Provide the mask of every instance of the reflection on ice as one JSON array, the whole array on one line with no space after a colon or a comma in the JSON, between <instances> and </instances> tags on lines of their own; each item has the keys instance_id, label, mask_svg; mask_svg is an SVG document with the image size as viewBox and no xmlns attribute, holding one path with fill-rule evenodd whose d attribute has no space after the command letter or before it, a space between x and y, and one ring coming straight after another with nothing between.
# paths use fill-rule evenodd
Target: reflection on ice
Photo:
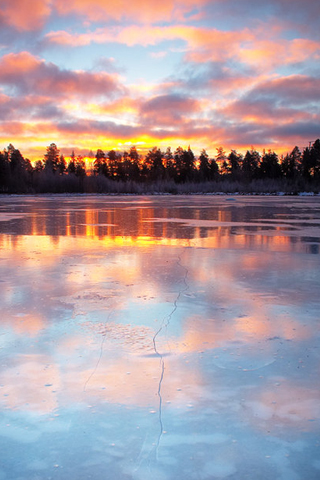
<instances>
[{"instance_id":1,"label":"reflection on ice","mask_svg":"<svg viewBox=\"0 0 320 480\"><path fill-rule=\"evenodd\" d=\"M318 479L320 474L319 451L320 403L319 384L320 199L316 197L299 198L219 197L105 197L101 196L5 197L0 198L0 295L1 317L0 438L1 444L0 479L105 478L146 480L244 478L293 480Z\"/></svg>"}]
</instances>

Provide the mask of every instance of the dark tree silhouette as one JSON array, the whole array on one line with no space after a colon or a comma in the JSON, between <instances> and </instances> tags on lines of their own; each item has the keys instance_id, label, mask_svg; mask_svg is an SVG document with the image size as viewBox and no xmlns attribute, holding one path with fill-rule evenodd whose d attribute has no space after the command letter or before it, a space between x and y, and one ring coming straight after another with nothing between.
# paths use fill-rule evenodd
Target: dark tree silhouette
<instances>
[{"instance_id":1,"label":"dark tree silhouette","mask_svg":"<svg viewBox=\"0 0 320 480\"><path fill-rule=\"evenodd\" d=\"M117 177L118 173L118 163L120 159L119 158L115 150L110 150L107 155L108 159L108 164L107 162L108 167L109 177L113 179L114 179Z\"/></svg>"},{"instance_id":2,"label":"dark tree silhouette","mask_svg":"<svg viewBox=\"0 0 320 480\"><path fill-rule=\"evenodd\" d=\"M57 171L58 167L60 152L58 148L55 143L51 143L47 148L46 153L44 157L45 169L46 171L55 173Z\"/></svg>"},{"instance_id":3,"label":"dark tree silhouette","mask_svg":"<svg viewBox=\"0 0 320 480\"><path fill-rule=\"evenodd\" d=\"M223 147L219 147L215 150L217 150L216 159L216 161L219 167L219 169L222 175L224 175L228 173L228 165L226 152L224 151Z\"/></svg>"},{"instance_id":4,"label":"dark tree silhouette","mask_svg":"<svg viewBox=\"0 0 320 480\"><path fill-rule=\"evenodd\" d=\"M8 190L9 184L10 167L8 159L8 156L5 151L4 153L0 152L0 192L4 192Z\"/></svg>"},{"instance_id":5,"label":"dark tree silhouette","mask_svg":"<svg viewBox=\"0 0 320 480\"><path fill-rule=\"evenodd\" d=\"M96 155L95 154L94 169L94 173L99 175L103 175L107 177L109 172L108 171L108 167L107 165L105 153L100 149L98 149Z\"/></svg>"},{"instance_id":6,"label":"dark tree silhouette","mask_svg":"<svg viewBox=\"0 0 320 480\"><path fill-rule=\"evenodd\" d=\"M17 174L21 174L25 169L25 161L22 155L19 150L14 148L12 144L10 144L7 151L8 153L8 161L9 159L11 173L14 175Z\"/></svg>"},{"instance_id":7,"label":"dark tree silhouette","mask_svg":"<svg viewBox=\"0 0 320 480\"><path fill-rule=\"evenodd\" d=\"M86 166L82 156L80 155L78 155L76 159L75 166L75 175L78 177L82 177L86 176Z\"/></svg>"},{"instance_id":8,"label":"dark tree silhouette","mask_svg":"<svg viewBox=\"0 0 320 480\"><path fill-rule=\"evenodd\" d=\"M75 167L76 169L75 162L75 156L74 151L73 151L70 157L70 160L67 166L67 170L68 174L75 174Z\"/></svg>"},{"instance_id":9,"label":"dark tree silhouette","mask_svg":"<svg viewBox=\"0 0 320 480\"><path fill-rule=\"evenodd\" d=\"M42 160L38 160L35 162L34 171L38 173L42 171L43 171L44 167L43 161Z\"/></svg>"},{"instance_id":10,"label":"dark tree silhouette","mask_svg":"<svg viewBox=\"0 0 320 480\"><path fill-rule=\"evenodd\" d=\"M178 183L183 183L187 181L191 181L194 177L195 165L195 159L194 155L192 151L189 146L188 150L184 150L182 147L178 147L174 153L175 178Z\"/></svg>"},{"instance_id":11,"label":"dark tree silhouette","mask_svg":"<svg viewBox=\"0 0 320 480\"><path fill-rule=\"evenodd\" d=\"M302 157L301 166L301 171L304 178L309 179L320 179L320 139L317 139L312 145L304 149Z\"/></svg>"},{"instance_id":12,"label":"dark tree silhouette","mask_svg":"<svg viewBox=\"0 0 320 480\"><path fill-rule=\"evenodd\" d=\"M250 181L255 178L257 178L261 159L260 155L257 151L252 148L251 147L251 151L247 150L242 162L242 171L243 173L242 178L245 180Z\"/></svg>"},{"instance_id":13,"label":"dark tree silhouette","mask_svg":"<svg viewBox=\"0 0 320 480\"><path fill-rule=\"evenodd\" d=\"M163 160L164 156L160 149L155 147L148 152L145 158L144 164L146 168L146 172L147 179L152 181L159 180L163 179L165 175L165 169L163 164Z\"/></svg>"},{"instance_id":14,"label":"dark tree silhouette","mask_svg":"<svg viewBox=\"0 0 320 480\"><path fill-rule=\"evenodd\" d=\"M227 170L233 180L238 180L240 177L240 175L242 163L243 158L241 154L237 153L236 150L231 150L231 151L228 157L228 161Z\"/></svg>"},{"instance_id":15,"label":"dark tree silhouette","mask_svg":"<svg viewBox=\"0 0 320 480\"><path fill-rule=\"evenodd\" d=\"M217 148L217 158L210 160L207 152L203 148L197 160L189 146L187 150L181 147L177 148L173 155L169 146L164 154L158 147L151 148L143 159L134 146L122 154L114 150L110 150L107 155L101 150L97 150L93 171L87 174L85 161L82 156L72 153L67 168L64 157L54 142L47 148L43 161L38 160L33 167L29 159L23 157L20 151L11 144L0 153L0 193L54 192L121 192L166 191L171 193L195 191L204 188L200 191L233 191L240 186L240 191L246 192L267 191L278 191L297 192L305 189L309 191L320 191L320 139L317 139L301 152L297 146L290 153L282 157L280 162L277 154L273 151L263 152L262 159L258 152L252 148L246 152L244 157L235 150L231 150L228 157L222 147ZM201 181L201 187L191 185ZM220 164L222 171L218 171Z\"/></svg>"},{"instance_id":16,"label":"dark tree silhouette","mask_svg":"<svg viewBox=\"0 0 320 480\"><path fill-rule=\"evenodd\" d=\"M175 175L175 168L173 155L171 149L171 147L167 147L167 149L164 155L164 156L163 160L165 169L166 177L168 179L173 179Z\"/></svg>"},{"instance_id":17,"label":"dark tree silhouette","mask_svg":"<svg viewBox=\"0 0 320 480\"><path fill-rule=\"evenodd\" d=\"M135 146L131 146L128 156L129 163L128 168L128 176L127 178L134 181L139 181L140 175L140 157L137 150Z\"/></svg>"},{"instance_id":18,"label":"dark tree silhouette","mask_svg":"<svg viewBox=\"0 0 320 480\"><path fill-rule=\"evenodd\" d=\"M62 153L59 158L58 164L57 165L57 169L60 175L62 175L66 172L67 168L66 162L64 157Z\"/></svg>"},{"instance_id":19,"label":"dark tree silhouette","mask_svg":"<svg viewBox=\"0 0 320 480\"><path fill-rule=\"evenodd\" d=\"M211 159L210 164L210 168L211 172L210 176L211 180L218 180L219 178L220 173L219 172L219 166L216 160L215 159Z\"/></svg>"},{"instance_id":20,"label":"dark tree silhouette","mask_svg":"<svg viewBox=\"0 0 320 480\"><path fill-rule=\"evenodd\" d=\"M201 181L207 181L211 179L212 177L212 172L207 152L203 149L199 157L199 177Z\"/></svg>"},{"instance_id":21,"label":"dark tree silhouette","mask_svg":"<svg viewBox=\"0 0 320 480\"><path fill-rule=\"evenodd\" d=\"M283 176L288 179L292 179L296 178L299 173L299 170L301 166L301 153L298 147L296 145L290 154L285 155L281 163L281 168Z\"/></svg>"},{"instance_id":22,"label":"dark tree silhouette","mask_svg":"<svg viewBox=\"0 0 320 480\"><path fill-rule=\"evenodd\" d=\"M268 152L263 154L259 169L259 176L262 178L276 179L280 177L281 177L281 168L279 162L278 157L276 153L269 150Z\"/></svg>"}]
</instances>

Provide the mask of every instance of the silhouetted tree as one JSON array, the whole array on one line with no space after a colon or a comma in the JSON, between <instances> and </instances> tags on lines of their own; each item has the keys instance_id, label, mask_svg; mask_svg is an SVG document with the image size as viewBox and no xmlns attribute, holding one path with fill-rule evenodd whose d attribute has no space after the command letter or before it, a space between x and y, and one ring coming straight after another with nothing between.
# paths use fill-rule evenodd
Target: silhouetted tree
<instances>
[{"instance_id":1,"label":"silhouetted tree","mask_svg":"<svg viewBox=\"0 0 320 480\"><path fill-rule=\"evenodd\" d=\"M243 158L241 154L237 153L236 150L231 150L230 155L229 153L228 159L227 170L233 180L238 180L240 177L240 175L242 163Z\"/></svg>"},{"instance_id":2,"label":"silhouetted tree","mask_svg":"<svg viewBox=\"0 0 320 480\"><path fill-rule=\"evenodd\" d=\"M8 157L10 165L10 168L12 175L20 175L24 172L26 167L24 158L19 150L14 148L12 144L10 144L7 149L8 153Z\"/></svg>"},{"instance_id":3,"label":"silhouetted tree","mask_svg":"<svg viewBox=\"0 0 320 480\"><path fill-rule=\"evenodd\" d=\"M180 183L183 183L188 180L192 180L194 176L195 164L195 159L194 155L192 151L189 146L188 150L184 150L182 147L178 147L174 153L175 178L175 180Z\"/></svg>"},{"instance_id":4,"label":"silhouetted tree","mask_svg":"<svg viewBox=\"0 0 320 480\"><path fill-rule=\"evenodd\" d=\"M304 149L301 162L301 172L304 178L309 180L312 179L320 179L320 139L317 139L313 144L313 145L308 147Z\"/></svg>"},{"instance_id":5,"label":"silhouetted tree","mask_svg":"<svg viewBox=\"0 0 320 480\"><path fill-rule=\"evenodd\" d=\"M105 153L100 149L98 149L96 155L95 154L94 169L94 173L100 175L108 176L108 167L107 165Z\"/></svg>"},{"instance_id":6,"label":"silhouetted tree","mask_svg":"<svg viewBox=\"0 0 320 480\"><path fill-rule=\"evenodd\" d=\"M44 167L44 165L42 161L41 160L37 160L35 163L34 167L34 171L36 172L40 172L43 171Z\"/></svg>"},{"instance_id":7,"label":"silhouetted tree","mask_svg":"<svg viewBox=\"0 0 320 480\"><path fill-rule=\"evenodd\" d=\"M224 175L228 173L228 166L226 153L223 148L224 147L219 147L215 150L217 150L216 159L216 161L219 167L219 169L222 175Z\"/></svg>"},{"instance_id":8,"label":"silhouetted tree","mask_svg":"<svg viewBox=\"0 0 320 480\"><path fill-rule=\"evenodd\" d=\"M261 160L260 155L257 151L252 148L251 147L251 151L247 150L242 162L242 171L244 180L248 180L249 181L255 178L257 178L259 169L260 161Z\"/></svg>"},{"instance_id":9,"label":"silhouetted tree","mask_svg":"<svg viewBox=\"0 0 320 480\"><path fill-rule=\"evenodd\" d=\"M44 157L45 169L46 171L50 171L54 173L57 171L59 160L60 153L58 148L55 143L51 143L47 148L47 149L46 153Z\"/></svg>"},{"instance_id":10,"label":"silhouetted tree","mask_svg":"<svg viewBox=\"0 0 320 480\"><path fill-rule=\"evenodd\" d=\"M215 159L214 158L210 161L211 179L214 180L218 180L219 178L220 173L219 170L219 166Z\"/></svg>"},{"instance_id":11,"label":"silhouetted tree","mask_svg":"<svg viewBox=\"0 0 320 480\"><path fill-rule=\"evenodd\" d=\"M140 174L140 170L139 165L140 157L138 152L135 146L132 146L129 151L128 158L130 162L128 166L129 167L128 178L131 180L135 181L139 181Z\"/></svg>"},{"instance_id":12,"label":"silhouetted tree","mask_svg":"<svg viewBox=\"0 0 320 480\"><path fill-rule=\"evenodd\" d=\"M143 160L135 147L131 147L129 152L124 152L122 156L114 150L110 150L107 155L99 148L94 163L93 178L87 179L86 163L81 155L76 158L73 151L67 167L64 157L54 143L47 147L43 161L38 160L33 167L29 159L24 158L20 151L11 144L0 154L0 192L11 192L24 193L32 191L39 192L47 192L124 191L131 191L136 187L130 182L125 187L120 183L132 180L136 182L165 180L171 180L166 188L170 191L185 191L190 187L176 186L172 189L172 181L179 183L217 180L226 176L230 179L244 182L256 179L278 179L282 177L281 187L292 188L296 191L306 187L313 190L318 187L320 176L320 138L301 152L296 146L291 153L281 157L280 162L277 154L273 151L263 152L262 159L258 152L252 148L243 156L232 149L227 157L222 147L217 148L217 158L210 160L206 151L202 149L197 163L190 147L186 150L178 146L173 155L169 146L164 154L158 147L151 148ZM266 187L278 188L278 182L266 182ZM118 183L112 188L112 180ZM218 172L221 165L222 173ZM224 185L229 188L227 181ZM64 175L67 169L68 176ZM215 186L208 185L210 189ZM95 178L98 174L101 178ZM92 174L91 169L88 176Z\"/></svg>"},{"instance_id":13,"label":"silhouetted tree","mask_svg":"<svg viewBox=\"0 0 320 480\"><path fill-rule=\"evenodd\" d=\"M208 155L206 151L206 150L203 149L199 157L199 176L201 181L206 181L211 179L212 177L211 173L212 173Z\"/></svg>"},{"instance_id":14,"label":"silhouetted tree","mask_svg":"<svg viewBox=\"0 0 320 480\"><path fill-rule=\"evenodd\" d=\"M110 150L107 155L108 159L108 169L109 177L111 178L115 178L117 177L118 169L118 164L119 158L115 150Z\"/></svg>"},{"instance_id":15,"label":"silhouetted tree","mask_svg":"<svg viewBox=\"0 0 320 480\"><path fill-rule=\"evenodd\" d=\"M290 154L285 155L281 163L281 167L282 173L285 178L292 179L296 177L298 175L300 167L301 161L301 153L298 147L296 145Z\"/></svg>"},{"instance_id":16,"label":"silhouetted tree","mask_svg":"<svg viewBox=\"0 0 320 480\"><path fill-rule=\"evenodd\" d=\"M7 191L9 186L10 164L9 166L8 155L4 152L5 153L0 152L0 191Z\"/></svg>"},{"instance_id":17,"label":"silhouetted tree","mask_svg":"<svg viewBox=\"0 0 320 480\"><path fill-rule=\"evenodd\" d=\"M312 148L312 155L314 163L314 178L318 180L320 177L320 139L318 139L313 143Z\"/></svg>"},{"instance_id":18,"label":"silhouetted tree","mask_svg":"<svg viewBox=\"0 0 320 480\"><path fill-rule=\"evenodd\" d=\"M62 153L59 158L58 164L57 165L57 169L60 175L62 175L66 172L67 168L66 162L64 157Z\"/></svg>"},{"instance_id":19,"label":"silhouetted tree","mask_svg":"<svg viewBox=\"0 0 320 480\"><path fill-rule=\"evenodd\" d=\"M145 158L144 164L146 168L146 175L151 181L163 179L165 174L165 169L163 163L163 154L159 148L155 147L149 151Z\"/></svg>"},{"instance_id":20,"label":"silhouetted tree","mask_svg":"<svg viewBox=\"0 0 320 480\"><path fill-rule=\"evenodd\" d=\"M68 174L75 174L76 165L75 164L75 156L73 151L70 157L70 161L68 162L67 169Z\"/></svg>"},{"instance_id":21,"label":"silhouetted tree","mask_svg":"<svg viewBox=\"0 0 320 480\"><path fill-rule=\"evenodd\" d=\"M280 177L282 172L281 173L281 168L279 162L278 157L276 153L270 150L266 153L265 151L263 154L259 169L259 176L262 178L268 178L275 179Z\"/></svg>"},{"instance_id":22,"label":"silhouetted tree","mask_svg":"<svg viewBox=\"0 0 320 480\"><path fill-rule=\"evenodd\" d=\"M78 155L75 162L75 172L74 172L77 177L82 177L86 176L86 170L85 161L84 161L82 156L80 155Z\"/></svg>"},{"instance_id":23,"label":"silhouetted tree","mask_svg":"<svg viewBox=\"0 0 320 480\"><path fill-rule=\"evenodd\" d=\"M164 155L163 161L164 163L165 170L165 174L167 179L173 179L175 175L175 170L173 154L172 155L171 147L168 147Z\"/></svg>"}]
</instances>

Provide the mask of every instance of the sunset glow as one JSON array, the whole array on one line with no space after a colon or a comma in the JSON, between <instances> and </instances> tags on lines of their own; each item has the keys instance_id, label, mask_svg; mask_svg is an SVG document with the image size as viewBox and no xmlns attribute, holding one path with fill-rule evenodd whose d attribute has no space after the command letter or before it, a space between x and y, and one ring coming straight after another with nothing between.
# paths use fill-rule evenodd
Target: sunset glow
<instances>
[{"instance_id":1,"label":"sunset glow","mask_svg":"<svg viewBox=\"0 0 320 480\"><path fill-rule=\"evenodd\" d=\"M12 144L33 161L43 158L47 146L54 142L66 157L73 151L86 157L98 149L123 151L133 144L142 153L155 146L164 149L191 146L197 155L204 147L212 157L219 146L244 152L253 146L260 151L270 148L280 154L291 151L295 145L303 148L319 137L320 103L320 76L319 72L320 44L318 22L320 6L312 0L294 2L290 7L285 0L272 0L267 5L249 0L238 2L215 0L187 1L173 0L141 2L141 0L109 2L98 0L66 1L58 0L33 1L31 10L25 0L2 0L0 7L0 151Z\"/></svg>"}]
</instances>

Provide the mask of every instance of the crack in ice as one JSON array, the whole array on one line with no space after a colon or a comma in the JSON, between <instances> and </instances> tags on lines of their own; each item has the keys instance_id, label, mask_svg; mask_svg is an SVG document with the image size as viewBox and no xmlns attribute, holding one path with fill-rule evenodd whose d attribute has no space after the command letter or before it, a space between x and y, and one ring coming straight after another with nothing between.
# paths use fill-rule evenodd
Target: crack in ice
<instances>
[{"instance_id":1,"label":"crack in ice","mask_svg":"<svg viewBox=\"0 0 320 480\"><path fill-rule=\"evenodd\" d=\"M101 361L103 350L104 345L107 334L106 335L106 331L103 335L102 333L103 337L100 346L100 352L99 357L96 363L95 367L87 379L85 383L83 388L83 392L86 392L86 388L89 382L96 372L98 368ZM111 310L108 315L105 325L109 322L111 315L113 312L113 310Z\"/></svg>"},{"instance_id":2,"label":"crack in ice","mask_svg":"<svg viewBox=\"0 0 320 480\"><path fill-rule=\"evenodd\" d=\"M178 307L178 302L182 294L188 290L189 286L187 282L188 270L185 266L181 264L181 258L182 257L178 256L177 265L186 271L183 280L184 287L180 289L173 303L173 307L170 313L164 318L160 327L153 337L153 342L154 350L156 354L160 359L161 373L158 386L158 390L157 394L159 398L159 416L158 414L160 430L155 448L156 458L158 454L158 450L163 432L162 409L162 385L164 377L165 365L163 355L158 349L156 340L161 331L169 326L172 317Z\"/></svg>"}]
</instances>

